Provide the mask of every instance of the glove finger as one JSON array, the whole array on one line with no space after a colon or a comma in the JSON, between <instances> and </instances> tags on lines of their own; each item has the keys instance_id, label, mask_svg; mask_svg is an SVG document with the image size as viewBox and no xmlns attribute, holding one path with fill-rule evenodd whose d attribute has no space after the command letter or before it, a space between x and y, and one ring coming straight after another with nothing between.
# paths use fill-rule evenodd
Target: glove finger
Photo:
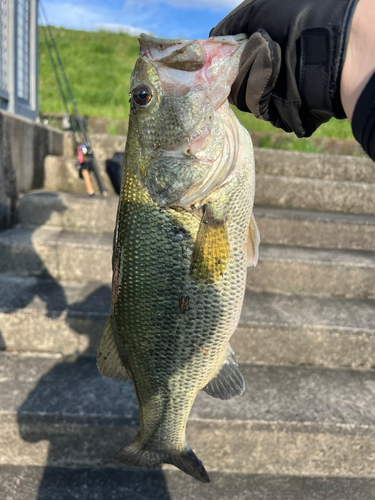
<instances>
[{"instance_id":1,"label":"glove finger","mask_svg":"<svg viewBox=\"0 0 375 500\"><path fill-rule=\"evenodd\" d=\"M259 116L268 121L270 118L270 103L272 96L272 92L275 86L280 72L281 62L281 49L279 45L275 42L271 40L268 45L269 53L270 58L272 62L271 70L269 74L268 80L261 95L259 99L259 103L258 108ZM251 80L250 84L253 82Z\"/></svg>"},{"instance_id":2,"label":"glove finger","mask_svg":"<svg viewBox=\"0 0 375 500\"><path fill-rule=\"evenodd\" d=\"M249 39L242 53L239 66L239 72L232 86L231 96L236 106L243 111L250 111L246 101L246 89L248 80L256 59L261 53L267 53L267 49L264 45L268 43L264 38L263 33L259 32L255 32ZM267 74L268 70L266 68L266 73L263 75L267 81ZM269 67L273 66L272 65L271 61L269 61Z\"/></svg>"},{"instance_id":3,"label":"glove finger","mask_svg":"<svg viewBox=\"0 0 375 500\"><path fill-rule=\"evenodd\" d=\"M243 111L249 111L259 118L268 119L268 112L270 99L279 74L281 62L281 50L278 44L272 41L268 35L264 30L260 30L250 37L241 57L239 73L232 87L231 97L236 106Z\"/></svg>"}]
</instances>

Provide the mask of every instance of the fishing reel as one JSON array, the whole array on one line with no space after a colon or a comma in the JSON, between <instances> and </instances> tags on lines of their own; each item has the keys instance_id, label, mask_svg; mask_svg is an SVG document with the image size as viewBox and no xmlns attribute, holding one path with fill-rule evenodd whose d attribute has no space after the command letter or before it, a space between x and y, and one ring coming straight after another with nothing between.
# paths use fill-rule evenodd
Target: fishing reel
<instances>
[{"instance_id":1,"label":"fishing reel","mask_svg":"<svg viewBox=\"0 0 375 500\"><path fill-rule=\"evenodd\" d=\"M82 180L82 170L93 171L92 161L91 157L90 159L88 147L84 144L78 144L76 145L77 151L77 158L75 164L76 168L79 172L79 175Z\"/></svg>"}]
</instances>

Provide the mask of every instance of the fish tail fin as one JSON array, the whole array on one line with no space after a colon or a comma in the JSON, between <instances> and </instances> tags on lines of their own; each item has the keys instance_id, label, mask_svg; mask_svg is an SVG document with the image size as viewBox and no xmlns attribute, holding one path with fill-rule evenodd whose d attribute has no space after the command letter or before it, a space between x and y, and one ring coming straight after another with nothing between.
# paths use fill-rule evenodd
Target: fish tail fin
<instances>
[{"instance_id":1,"label":"fish tail fin","mask_svg":"<svg viewBox=\"0 0 375 500\"><path fill-rule=\"evenodd\" d=\"M153 449L142 443L139 433L136 438L120 450L115 457L117 461L126 465L151 468L157 468L163 463L168 463L174 465L181 470L195 478L197 480L206 483L210 482L209 477L202 463L187 444L184 450L179 450L167 452Z\"/></svg>"},{"instance_id":2,"label":"fish tail fin","mask_svg":"<svg viewBox=\"0 0 375 500\"><path fill-rule=\"evenodd\" d=\"M207 483L211 481L202 463L187 444L185 450L167 454L165 456L164 462L169 463L174 465L181 470L190 475L200 482Z\"/></svg>"}]
</instances>

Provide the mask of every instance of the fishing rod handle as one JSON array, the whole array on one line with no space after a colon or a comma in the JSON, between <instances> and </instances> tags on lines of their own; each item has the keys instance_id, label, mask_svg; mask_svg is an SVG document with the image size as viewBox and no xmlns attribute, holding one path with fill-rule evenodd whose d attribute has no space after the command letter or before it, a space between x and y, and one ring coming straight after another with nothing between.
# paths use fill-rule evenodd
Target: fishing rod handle
<instances>
[{"instance_id":1,"label":"fishing rod handle","mask_svg":"<svg viewBox=\"0 0 375 500\"><path fill-rule=\"evenodd\" d=\"M82 168L81 171L82 176L85 183L86 189L89 196L93 196L95 194L94 191L91 181L89 173L87 169Z\"/></svg>"}]
</instances>

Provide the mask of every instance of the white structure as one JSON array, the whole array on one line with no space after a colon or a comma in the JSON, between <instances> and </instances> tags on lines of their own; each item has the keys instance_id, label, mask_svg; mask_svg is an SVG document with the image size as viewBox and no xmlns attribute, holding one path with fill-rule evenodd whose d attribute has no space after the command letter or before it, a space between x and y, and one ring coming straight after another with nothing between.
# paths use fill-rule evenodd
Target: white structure
<instances>
[{"instance_id":1,"label":"white structure","mask_svg":"<svg viewBox=\"0 0 375 500\"><path fill-rule=\"evenodd\" d=\"M32 119L38 117L38 0L0 0L0 109Z\"/></svg>"}]
</instances>

